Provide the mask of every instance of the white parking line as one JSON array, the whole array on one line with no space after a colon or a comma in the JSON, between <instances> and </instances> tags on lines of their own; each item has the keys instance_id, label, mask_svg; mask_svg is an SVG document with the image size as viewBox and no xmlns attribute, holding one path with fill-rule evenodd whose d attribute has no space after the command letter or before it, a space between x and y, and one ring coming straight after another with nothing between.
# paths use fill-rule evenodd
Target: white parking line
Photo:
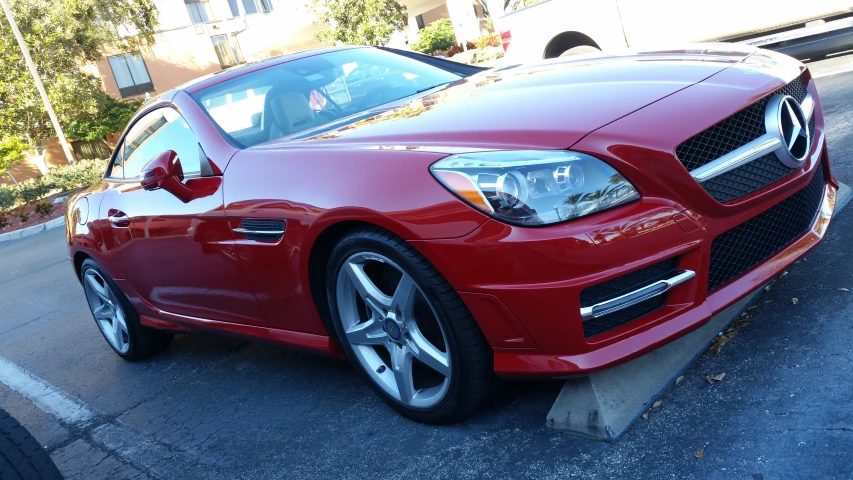
<instances>
[{"instance_id":1,"label":"white parking line","mask_svg":"<svg viewBox=\"0 0 853 480\"><path fill-rule=\"evenodd\" d=\"M853 72L853 67L849 68L847 68L838 70L821 73L813 75L813 78L819 78L831 76L850 72Z\"/></svg>"},{"instance_id":2,"label":"white parking line","mask_svg":"<svg viewBox=\"0 0 853 480\"><path fill-rule=\"evenodd\" d=\"M117 420L107 420L105 416L81 401L36 376L5 358L0 357L0 382L32 402L41 409L68 425L89 429L92 441L98 446L103 447L106 453L119 457L136 468L158 478L174 477L175 472L180 472L184 480L206 480L207 476L196 472L199 464L211 468L211 462L169 445L157 442L151 435L147 435ZM99 416L105 421L100 423L96 422Z\"/></svg>"},{"instance_id":3,"label":"white parking line","mask_svg":"<svg viewBox=\"0 0 853 480\"><path fill-rule=\"evenodd\" d=\"M0 356L0 382L28 399L41 409L66 423L74 425L85 425L89 423L97 416L95 412L82 402L32 374L6 359Z\"/></svg>"}]
</instances>

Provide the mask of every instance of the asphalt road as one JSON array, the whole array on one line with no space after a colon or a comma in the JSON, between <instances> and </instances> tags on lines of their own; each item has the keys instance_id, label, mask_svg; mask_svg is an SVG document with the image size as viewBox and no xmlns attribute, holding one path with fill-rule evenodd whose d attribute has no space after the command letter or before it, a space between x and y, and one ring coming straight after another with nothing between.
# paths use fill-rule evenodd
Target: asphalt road
<instances>
[{"instance_id":1,"label":"asphalt road","mask_svg":"<svg viewBox=\"0 0 853 480\"><path fill-rule=\"evenodd\" d=\"M33 432L69 479L179 478L242 479L293 478L690 478L848 478L852 477L853 425L851 366L853 358L853 293L837 289L853 287L853 215L851 207L835 218L824 243L759 298L750 323L715 356L701 358L689 369L684 382L670 390L647 420L640 420L615 444L598 443L545 429L544 418L561 386L560 382L508 383L467 423L441 428L423 426L398 417L370 392L347 363L208 335L179 336L168 351L142 363L126 363L113 354L99 334L66 257L62 228L0 246L0 356L30 373L18 376L31 395L42 395L41 407L0 383L0 404ZM842 182L853 184L853 72L819 78L818 84L827 117L829 148L835 173ZM724 381L709 385L703 376L726 372ZM69 421L69 414L82 412L86 421ZM60 412L61 421L44 410Z\"/></svg>"}]
</instances>

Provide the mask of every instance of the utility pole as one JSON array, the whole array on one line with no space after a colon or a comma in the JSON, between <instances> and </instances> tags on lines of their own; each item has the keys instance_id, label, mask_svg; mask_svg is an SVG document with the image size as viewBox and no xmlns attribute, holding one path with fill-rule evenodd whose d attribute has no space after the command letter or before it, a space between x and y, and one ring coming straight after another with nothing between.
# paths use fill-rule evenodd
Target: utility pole
<instances>
[{"instance_id":1,"label":"utility pole","mask_svg":"<svg viewBox=\"0 0 853 480\"><path fill-rule=\"evenodd\" d=\"M3 9L10 24L11 28L23 55L27 66L32 76L43 102L69 164L74 164L73 156L66 139L62 131L57 117L53 109L35 66L30 55L29 51L19 30L12 11L6 0L0 0Z\"/></svg>"}]
</instances>

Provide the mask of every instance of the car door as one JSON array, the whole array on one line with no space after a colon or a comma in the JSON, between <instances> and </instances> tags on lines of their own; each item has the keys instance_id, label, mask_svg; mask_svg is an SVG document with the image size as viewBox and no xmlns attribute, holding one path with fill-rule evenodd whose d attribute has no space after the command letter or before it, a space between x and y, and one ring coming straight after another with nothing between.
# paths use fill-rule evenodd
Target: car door
<instances>
[{"instance_id":1,"label":"car door","mask_svg":"<svg viewBox=\"0 0 853 480\"><path fill-rule=\"evenodd\" d=\"M166 106L153 110L140 117L129 130L118 149L106 179L109 185L100 206L100 216L110 222L104 245L125 283L141 298L155 308L168 313L220 321L253 325L267 325L253 291L247 284L240 260L235 251L234 233L230 230L223 208L223 175L217 175L192 129L174 107ZM142 188L140 176L144 166L157 155L173 150L184 174L180 184L194 191L193 196L182 199L165 189L146 190Z\"/></svg>"}]
</instances>

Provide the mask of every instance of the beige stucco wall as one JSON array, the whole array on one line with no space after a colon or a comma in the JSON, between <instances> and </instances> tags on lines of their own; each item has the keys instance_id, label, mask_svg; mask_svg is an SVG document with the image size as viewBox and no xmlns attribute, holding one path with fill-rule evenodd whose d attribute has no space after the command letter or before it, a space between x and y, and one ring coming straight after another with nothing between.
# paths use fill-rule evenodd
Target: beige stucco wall
<instances>
[{"instance_id":1,"label":"beige stucco wall","mask_svg":"<svg viewBox=\"0 0 853 480\"><path fill-rule=\"evenodd\" d=\"M150 51L140 52L144 60L155 89L152 96L166 91L196 78L222 70L212 44L211 36L233 33L246 61L255 61L278 55L325 46L314 38L316 27L314 23L315 19L299 0L274 0L272 12L247 15L243 18L231 18L231 11L226 0L209 0L210 22L193 26L183 0L155 0L159 10L161 32L156 35L154 44ZM119 91L106 57L90 68L93 74L101 78L106 92L116 98L120 98ZM107 48L107 56L128 53Z\"/></svg>"}]
</instances>

